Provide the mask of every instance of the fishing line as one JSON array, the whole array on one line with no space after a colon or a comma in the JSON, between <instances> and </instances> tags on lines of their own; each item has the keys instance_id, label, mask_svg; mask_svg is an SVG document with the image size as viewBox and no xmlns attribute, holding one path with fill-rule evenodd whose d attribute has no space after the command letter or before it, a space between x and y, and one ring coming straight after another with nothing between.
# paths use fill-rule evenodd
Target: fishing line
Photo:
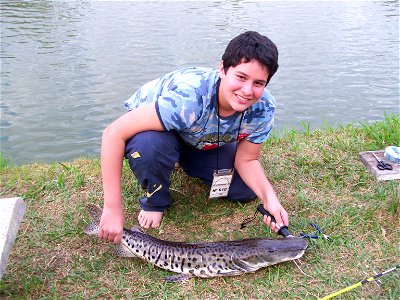
<instances>
[{"instance_id":1,"label":"fishing line","mask_svg":"<svg viewBox=\"0 0 400 300\"><path fill-rule=\"evenodd\" d=\"M400 264L395 266L394 267L383 272L375 275L371 277L365 279L350 286L335 292L329 295L319 299L320 300L325 300L330 299L348 291L349 291L361 286L366 283L371 282L382 276L386 275L394 271L398 268L400 268Z\"/></svg>"}]
</instances>

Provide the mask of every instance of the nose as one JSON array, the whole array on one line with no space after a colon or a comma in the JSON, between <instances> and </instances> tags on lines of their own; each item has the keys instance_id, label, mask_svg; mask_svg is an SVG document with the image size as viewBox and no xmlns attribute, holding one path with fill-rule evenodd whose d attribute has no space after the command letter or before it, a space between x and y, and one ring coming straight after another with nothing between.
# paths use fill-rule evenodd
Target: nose
<instances>
[{"instance_id":1,"label":"nose","mask_svg":"<svg viewBox=\"0 0 400 300\"><path fill-rule=\"evenodd\" d=\"M250 83L245 83L244 85L243 83L242 90L243 94L247 96L252 95L252 84Z\"/></svg>"}]
</instances>

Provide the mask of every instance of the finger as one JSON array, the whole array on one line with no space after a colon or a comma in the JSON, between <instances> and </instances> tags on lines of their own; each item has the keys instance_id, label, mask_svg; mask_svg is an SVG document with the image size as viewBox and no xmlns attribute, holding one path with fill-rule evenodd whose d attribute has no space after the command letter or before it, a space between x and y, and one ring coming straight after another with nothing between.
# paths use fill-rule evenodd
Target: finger
<instances>
[{"instance_id":1,"label":"finger","mask_svg":"<svg viewBox=\"0 0 400 300\"><path fill-rule=\"evenodd\" d=\"M109 233L107 237L107 241L112 242L114 239L114 234L110 233Z\"/></svg>"},{"instance_id":2,"label":"finger","mask_svg":"<svg viewBox=\"0 0 400 300\"><path fill-rule=\"evenodd\" d=\"M271 228L274 232L278 232L278 231L280 228L277 223L271 222Z\"/></svg>"},{"instance_id":3,"label":"finger","mask_svg":"<svg viewBox=\"0 0 400 300\"><path fill-rule=\"evenodd\" d=\"M122 234L117 234L113 237L115 238L112 240L113 243L118 244L120 243L122 238Z\"/></svg>"},{"instance_id":4,"label":"finger","mask_svg":"<svg viewBox=\"0 0 400 300\"><path fill-rule=\"evenodd\" d=\"M282 215L282 219L283 223L285 226L289 226L289 220L288 213L284 210L283 209Z\"/></svg>"},{"instance_id":5,"label":"finger","mask_svg":"<svg viewBox=\"0 0 400 300\"><path fill-rule=\"evenodd\" d=\"M104 233L105 232L101 229L99 229L98 236L100 239L103 239Z\"/></svg>"},{"instance_id":6,"label":"finger","mask_svg":"<svg viewBox=\"0 0 400 300\"><path fill-rule=\"evenodd\" d=\"M278 228L278 229L283 226L283 221L280 213L277 213L275 217L276 223L276 228Z\"/></svg>"},{"instance_id":7,"label":"finger","mask_svg":"<svg viewBox=\"0 0 400 300\"><path fill-rule=\"evenodd\" d=\"M264 222L268 227L275 232L279 231L278 230L278 228L276 228L276 226L275 222L273 222L271 221L271 217L265 215L264 218Z\"/></svg>"}]
</instances>

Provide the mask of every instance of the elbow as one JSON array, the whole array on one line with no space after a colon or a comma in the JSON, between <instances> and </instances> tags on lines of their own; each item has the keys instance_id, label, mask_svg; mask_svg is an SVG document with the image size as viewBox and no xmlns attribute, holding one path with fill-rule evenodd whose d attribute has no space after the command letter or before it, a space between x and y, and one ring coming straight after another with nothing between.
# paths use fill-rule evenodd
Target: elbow
<instances>
[{"instance_id":1,"label":"elbow","mask_svg":"<svg viewBox=\"0 0 400 300\"><path fill-rule=\"evenodd\" d=\"M121 139L121 137L118 130L117 130L115 125L112 123L106 127L103 131L102 136L102 143L113 142L115 143L117 140Z\"/></svg>"},{"instance_id":2,"label":"elbow","mask_svg":"<svg viewBox=\"0 0 400 300\"><path fill-rule=\"evenodd\" d=\"M242 157L240 157L236 156L234 164L234 166L236 170L241 170L239 169L253 166L254 161L255 162L259 163L259 162L258 158Z\"/></svg>"},{"instance_id":3,"label":"elbow","mask_svg":"<svg viewBox=\"0 0 400 300\"><path fill-rule=\"evenodd\" d=\"M112 128L110 124L109 126L108 126L103 130L102 137L102 142L105 143L103 142L109 139L109 138L112 134Z\"/></svg>"},{"instance_id":4,"label":"elbow","mask_svg":"<svg viewBox=\"0 0 400 300\"><path fill-rule=\"evenodd\" d=\"M110 134L112 130L112 124L111 124L107 126L103 131L102 135L103 139L109 135L110 135Z\"/></svg>"}]
</instances>

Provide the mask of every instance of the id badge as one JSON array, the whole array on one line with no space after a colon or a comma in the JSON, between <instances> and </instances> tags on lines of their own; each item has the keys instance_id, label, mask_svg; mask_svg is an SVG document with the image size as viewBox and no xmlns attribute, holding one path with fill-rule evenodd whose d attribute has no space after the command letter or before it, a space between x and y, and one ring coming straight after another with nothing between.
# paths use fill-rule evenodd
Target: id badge
<instances>
[{"instance_id":1,"label":"id badge","mask_svg":"<svg viewBox=\"0 0 400 300\"><path fill-rule=\"evenodd\" d=\"M223 169L219 170L215 170L214 172L212 185L211 186L209 198L211 198L226 197L228 194L231 182L233 177L234 169Z\"/></svg>"}]
</instances>

